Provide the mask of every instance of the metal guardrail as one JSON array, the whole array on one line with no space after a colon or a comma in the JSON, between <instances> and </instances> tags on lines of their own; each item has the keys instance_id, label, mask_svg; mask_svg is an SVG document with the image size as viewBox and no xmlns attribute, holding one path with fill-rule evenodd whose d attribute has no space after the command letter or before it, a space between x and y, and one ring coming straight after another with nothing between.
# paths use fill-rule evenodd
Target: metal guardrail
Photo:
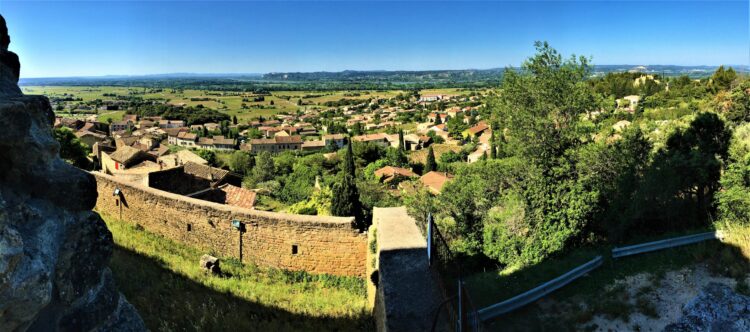
<instances>
[{"instance_id":1,"label":"metal guardrail","mask_svg":"<svg viewBox=\"0 0 750 332\"><path fill-rule=\"evenodd\" d=\"M533 302L562 287L602 265L603 260L602 256L597 256L596 258L566 273L531 290L504 301L481 309L477 311L479 318L483 322L494 318L517 309ZM716 239L720 240L724 238L724 233L720 231L715 231L644 243L625 247L612 249L612 257L617 258L654 251Z\"/></svg>"},{"instance_id":2,"label":"metal guardrail","mask_svg":"<svg viewBox=\"0 0 750 332\"><path fill-rule=\"evenodd\" d=\"M586 274L602 265L603 260L602 256L598 256L585 264L579 266L568 272L531 290L499 303L478 310L478 314L481 321L486 321L524 306L531 303L564 286L578 278Z\"/></svg>"},{"instance_id":3,"label":"metal guardrail","mask_svg":"<svg viewBox=\"0 0 750 332\"><path fill-rule=\"evenodd\" d=\"M724 235L718 231L713 232L709 232L674 238L640 244L624 247L612 249L612 257L616 258L655 251L680 246L715 239L721 239Z\"/></svg>"}]
</instances>

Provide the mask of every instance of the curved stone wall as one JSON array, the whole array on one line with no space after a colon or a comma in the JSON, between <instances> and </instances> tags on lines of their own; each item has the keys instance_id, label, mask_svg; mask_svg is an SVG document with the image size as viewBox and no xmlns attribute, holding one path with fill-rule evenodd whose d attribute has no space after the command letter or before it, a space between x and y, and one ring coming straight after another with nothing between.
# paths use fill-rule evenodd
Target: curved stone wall
<instances>
[{"instance_id":1,"label":"curved stone wall","mask_svg":"<svg viewBox=\"0 0 750 332\"><path fill-rule=\"evenodd\" d=\"M245 262L253 262L259 265L285 269L346 276L365 277L367 236L353 227L354 217L307 216L259 211L215 203L178 195L137 184L129 183L99 172L94 172L97 181L98 197L95 209L114 218L120 218L120 213L123 221L137 223L150 232L224 256L240 258ZM243 223L245 231L241 233L231 225L234 219ZM113 194L116 188L122 192L119 197Z\"/></svg>"}]
</instances>

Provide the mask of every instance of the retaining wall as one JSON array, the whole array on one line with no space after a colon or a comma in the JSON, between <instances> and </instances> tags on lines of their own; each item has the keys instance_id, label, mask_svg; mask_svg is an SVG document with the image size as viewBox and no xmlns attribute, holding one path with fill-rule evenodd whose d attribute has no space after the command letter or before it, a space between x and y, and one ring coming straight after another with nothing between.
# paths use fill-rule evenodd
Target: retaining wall
<instances>
[{"instance_id":1,"label":"retaining wall","mask_svg":"<svg viewBox=\"0 0 750 332\"><path fill-rule=\"evenodd\" d=\"M123 221L137 223L150 232L221 255L240 258L241 251L242 260L260 265L285 269L337 275L365 277L367 250L367 237L353 227L354 217L338 217L308 216L258 211L215 203L178 195L137 184L129 183L99 172L92 172L97 180L98 196L96 210L117 219L121 211ZM238 220L245 224L245 232L241 233L231 225L232 220ZM121 205L113 192L117 187L121 190Z\"/></svg>"}]
</instances>

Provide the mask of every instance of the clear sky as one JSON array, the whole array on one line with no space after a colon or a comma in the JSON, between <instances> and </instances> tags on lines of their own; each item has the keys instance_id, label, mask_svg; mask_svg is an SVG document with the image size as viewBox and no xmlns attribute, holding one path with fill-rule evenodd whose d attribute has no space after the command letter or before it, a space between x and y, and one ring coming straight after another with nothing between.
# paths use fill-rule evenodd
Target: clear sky
<instances>
[{"instance_id":1,"label":"clear sky","mask_svg":"<svg viewBox=\"0 0 750 332\"><path fill-rule=\"evenodd\" d=\"M20 55L23 77L94 76L113 74L135 75L165 73L260 73L286 71L401 70L489 68L516 66L532 53L534 40L545 40L565 55L573 53L592 57L595 64L665 64L688 65L750 64L750 30L748 1L679 1L657 2L618 1L526 1L398 2L394 1L274 2L244 1L225 2L213 1L68 1L0 0L0 12L7 20L12 40L10 48Z\"/></svg>"}]
</instances>

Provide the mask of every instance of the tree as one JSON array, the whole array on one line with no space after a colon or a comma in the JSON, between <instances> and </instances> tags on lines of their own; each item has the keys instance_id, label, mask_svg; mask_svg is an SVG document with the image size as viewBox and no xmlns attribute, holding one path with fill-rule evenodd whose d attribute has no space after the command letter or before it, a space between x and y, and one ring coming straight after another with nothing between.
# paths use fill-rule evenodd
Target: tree
<instances>
[{"instance_id":1,"label":"tree","mask_svg":"<svg viewBox=\"0 0 750 332\"><path fill-rule=\"evenodd\" d=\"M235 125L239 124L238 123L238 120L236 115L234 115L232 119L232 123Z\"/></svg>"},{"instance_id":2,"label":"tree","mask_svg":"<svg viewBox=\"0 0 750 332\"><path fill-rule=\"evenodd\" d=\"M91 163L88 158L88 154L89 148L81 142L75 135L72 130L66 127L62 127L54 129L54 136L60 145L60 156L62 159L75 166L84 169L88 169L91 167Z\"/></svg>"},{"instance_id":3,"label":"tree","mask_svg":"<svg viewBox=\"0 0 750 332\"><path fill-rule=\"evenodd\" d=\"M715 92L719 90L728 90L731 86L732 82L737 78L736 72L731 67L727 70L725 70L723 64L714 73L711 78L712 87Z\"/></svg>"},{"instance_id":4,"label":"tree","mask_svg":"<svg viewBox=\"0 0 750 332\"><path fill-rule=\"evenodd\" d=\"M429 146L427 154L426 161L424 172L425 173L432 171L436 171L437 170L437 166L436 159L434 153L433 146Z\"/></svg>"},{"instance_id":5,"label":"tree","mask_svg":"<svg viewBox=\"0 0 750 332\"><path fill-rule=\"evenodd\" d=\"M435 125L438 125L442 123L442 121L441 114L436 114Z\"/></svg>"},{"instance_id":6,"label":"tree","mask_svg":"<svg viewBox=\"0 0 750 332\"><path fill-rule=\"evenodd\" d=\"M347 145L347 150L344 159L344 165L340 176L340 180L334 185L333 190L334 193L331 204L331 214L335 216L354 216L356 225L363 230L366 226L363 216L362 205L360 201L359 192L356 184L354 159L354 155L351 143Z\"/></svg>"},{"instance_id":7,"label":"tree","mask_svg":"<svg viewBox=\"0 0 750 332\"><path fill-rule=\"evenodd\" d=\"M750 92L750 82L746 82L732 89L729 98L729 105L727 108L725 115L727 120L734 123L740 123L750 121Z\"/></svg>"},{"instance_id":8,"label":"tree","mask_svg":"<svg viewBox=\"0 0 750 332\"><path fill-rule=\"evenodd\" d=\"M490 159L497 159L497 148L495 140L495 132L493 131L491 135L489 144L490 152Z\"/></svg>"},{"instance_id":9,"label":"tree","mask_svg":"<svg viewBox=\"0 0 750 332\"><path fill-rule=\"evenodd\" d=\"M750 225L750 124L747 123L740 126L735 130L730 147L730 151L729 158L731 162L721 177L720 181L722 190L716 193L716 200L718 211L718 215L723 226L730 225Z\"/></svg>"},{"instance_id":10,"label":"tree","mask_svg":"<svg viewBox=\"0 0 750 332\"><path fill-rule=\"evenodd\" d=\"M215 152L210 150L200 149L196 151L196 154L208 162L209 165L214 166L218 166L218 160L217 160Z\"/></svg>"},{"instance_id":11,"label":"tree","mask_svg":"<svg viewBox=\"0 0 750 332\"><path fill-rule=\"evenodd\" d=\"M233 171L244 175L248 175L252 169L255 161L247 152L243 151L235 151L230 157L229 164L229 168Z\"/></svg>"},{"instance_id":12,"label":"tree","mask_svg":"<svg viewBox=\"0 0 750 332\"><path fill-rule=\"evenodd\" d=\"M266 151L261 151L255 158L255 166L252 170L252 183L256 184L274 179L275 170L275 166L274 161L270 153Z\"/></svg>"}]
</instances>

